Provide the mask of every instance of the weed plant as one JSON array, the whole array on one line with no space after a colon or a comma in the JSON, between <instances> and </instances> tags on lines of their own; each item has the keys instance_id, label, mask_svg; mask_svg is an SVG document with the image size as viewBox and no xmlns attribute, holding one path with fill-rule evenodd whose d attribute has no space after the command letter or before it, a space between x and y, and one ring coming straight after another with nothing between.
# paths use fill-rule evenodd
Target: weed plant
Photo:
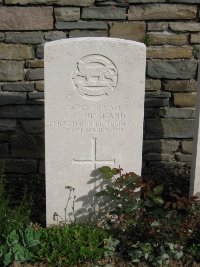
<instances>
[{"instance_id":1,"label":"weed plant","mask_svg":"<svg viewBox=\"0 0 200 267\"><path fill-rule=\"evenodd\" d=\"M179 261L184 255L192 253L196 260L198 260L198 253L200 246L200 203L197 197L180 196L174 193L166 198L165 189L163 185L154 184L152 180L145 181L133 172L123 174L122 169L112 169L109 167L105 166L100 169L104 181L108 181L107 187L96 195L101 198L105 205L110 207L109 220L105 221L113 231L115 237L120 241L118 248L118 252L133 262L145 261L156 266L164 266L169 264L170 260Z\"/></svg>"},{"instance_id":2,"label":"weed plant","mask_svg":"<svg viewBox=\"0 0 200 267\"><path fill-rule=\"evenodd\" d=\"M27 201L26 196L24 196L22 201L16 206L17 205L11 207L11 203L10 198L7 194L5 188L5 177L2 170L0 170L0 242L3 242L7 236L12 230L16 229L20 229L26 226L30 223L31 204Z\"/></svg>"}]
</instances>

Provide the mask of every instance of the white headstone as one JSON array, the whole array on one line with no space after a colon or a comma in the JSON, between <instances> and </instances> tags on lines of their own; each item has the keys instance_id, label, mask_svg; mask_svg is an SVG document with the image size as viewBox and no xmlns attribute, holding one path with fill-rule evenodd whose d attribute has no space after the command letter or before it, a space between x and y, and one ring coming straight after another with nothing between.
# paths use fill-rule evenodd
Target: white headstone
<instances>
[{"instance_id":1,"label":"white headstone","mask_svg":"<svg viewBox=\"0 0 200 267\"><path fill-rule=\"evenodd\" d=\"M198 89L196 105L195 122L195 133L193 143L192 163L191 179L190 188L190 196L196 195L200 195L200 67L199 65L198 76L198 85L197 87Z\"/></svg>"},{"instance_id":2,"label":"white headstone","mask_svg":"<svg viewBox=\"0 0 200 267\"><path fill-rule=\"evenodd\" d=\"M75 210L82 211L91 199L90 195L98 186L91 172L102 166L121 167L126 171L133 171L137 174L141 174L142 156L144 101L145 75L146 49L144 44L132 41L110 38L77 38L51 42L45 45L45 110L46 180L46 201L47 225L54 223L52 219L54 212L58 213L62 218L66 218L71 211L69 206L65 215L65 208L67 200L67 194L65 186L74 186L76 195Z\"/></svg>"}]
</instances>

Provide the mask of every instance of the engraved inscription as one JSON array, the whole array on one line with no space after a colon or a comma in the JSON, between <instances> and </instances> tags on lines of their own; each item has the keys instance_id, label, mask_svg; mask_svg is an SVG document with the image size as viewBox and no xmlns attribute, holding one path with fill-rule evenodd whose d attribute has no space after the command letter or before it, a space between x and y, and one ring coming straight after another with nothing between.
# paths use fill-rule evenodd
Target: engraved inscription
<instances>
[{"instance_id":1,"label":"engraved inscription","mask_svg":"<svg viewBox=\"0 0 200 267\"><path fill-rule=\"evenodd\" d=\"M97 100L100 98L109 94L113 91L117 84L118 78L118 72L116 67L112 61L106 57L101 55L88 55L79 60L77 63L75 70L72 75L72 81L75 89L78 94L87 99L92 100Z\"/></svg>"},{"instance_id":2,"label":"engraved inscription","mask_svg":"<svg viewBox=\"0 0 200 267\"><path fill-rule=\"evenodd\" d=\"M90 164L92 165L92 169L95 170L96 170L96 165L99 164L101 165L110 164L114 165L115 163L115 159L111 160L97 160L96 157L97 152L96 145L96 138L93 138L91 139L92 143L92 149L91 153L92 155L92 159L90 160L81 160L73 159L73 164Z\"/></svg>"},{"instance_id":3,"label":"engraved inscription","mask_svg":"<svg viewBox=\"0 0 200 267\"><path fill-rule=\"evenodd\" d=\"M46 127L60 127L65 128L66 131L71 133L88 134L105 134L120 133L129 131L137 126L133 119L127 111L129 108L122 105L94 105L90 106L84 105L67 105L66 109L63 113L63 117L59 120L55 120L47 121Z\"/></svg>"}]
</instances>

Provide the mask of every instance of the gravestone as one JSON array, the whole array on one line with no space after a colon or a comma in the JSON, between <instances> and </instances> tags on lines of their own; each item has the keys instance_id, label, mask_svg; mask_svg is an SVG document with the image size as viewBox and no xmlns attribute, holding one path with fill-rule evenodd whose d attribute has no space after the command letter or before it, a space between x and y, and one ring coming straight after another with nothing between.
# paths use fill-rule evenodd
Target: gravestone
<instances>
[{"instance_id":1,"label":"gravestone","mask_svg":"<svg viewBox=\"0 0 200 267\"><path fill-rule=\"evenodd\" d=\"M199 66L198 73L198 84L197 88L198 88L196 105L195 122L195 133L193 143L192 163L191 179L190 186L190 194L191 196L196 195L200 195L200 68Z\"/></svg>"},{"instance_id":2,"label":"gravestone","mask_svg":"<svg viewBox=\"0 0 200 267\"><path fill-rule=\"evenodd\" d=\"M141 171L142 159L143 125L144 105L145 72L146 50L144 44L120 39L108 38L77 38L51 42L45 45L45 123L46 167L46 201L47 225L54 223L53 218L54 211L67 221L73 208L69 201L69 192L65 187L70 186L76 189L75 213L80 215L89 212L88 204L93 204L95 191L99 189L100 184L98 180L98 168L102 166L121 167L126 171L133 171L139 175Z\"/></svg>"}]
</instances>

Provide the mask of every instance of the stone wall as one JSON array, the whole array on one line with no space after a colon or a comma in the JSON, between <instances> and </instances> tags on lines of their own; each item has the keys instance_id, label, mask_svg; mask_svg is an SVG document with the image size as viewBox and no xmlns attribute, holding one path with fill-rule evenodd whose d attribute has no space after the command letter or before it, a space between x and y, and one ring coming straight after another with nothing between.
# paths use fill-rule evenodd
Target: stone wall
<instances>
[{"instance_id":1,"label":"stone wall","mask_svg":"<svg viewBox=\"0 0 200 267\"><path fill-rule=\"evenodd\" d=\"M45 42L66 38L88 36L105 36L122 38L144 42L147 46L147 69L145 115L144 158L144 166L155 166L166 167L177 165L190 164L191 160L194 112L196 93L197 63L197 56L200 45L200 27L199 16L200 0L85 0L0 0L0 157L4 163L5 171L10 179L16 182L35 179L37 191L40 187L41 179L44 175L44 127L43 123L44 111L43 101L44 95L43 76L43 46Z\"/></svg>"}]
</instances>

